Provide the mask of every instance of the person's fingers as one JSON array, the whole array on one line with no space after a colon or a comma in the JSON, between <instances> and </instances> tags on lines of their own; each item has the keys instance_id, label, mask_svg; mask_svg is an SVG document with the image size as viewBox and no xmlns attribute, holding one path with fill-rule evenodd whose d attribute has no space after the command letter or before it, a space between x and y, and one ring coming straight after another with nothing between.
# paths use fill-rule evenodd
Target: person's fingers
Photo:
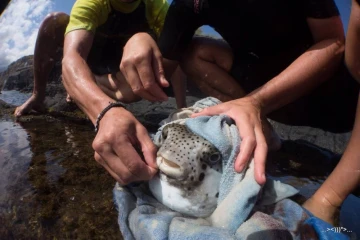
<instances>
[{"instance_id":1,"label":"person's fingers","mask_svg":"<svg viewBox=\"0 0 360 240\"><path fill-rule=\"evenodd\" d=\"M256 181L260 184L264 184L266 180L265 173L265 166L268 149L265 137L260 124L255 128L256 146L254 153L255 169L255 177Z\"/></svg>"},{"instance_id":2,"label":"person's fingers","mask_svg":"<svg viewBox=\"0 0 360 240\"><path fill-rule=\"evenodd\" d=\"M113 149L117 157L116 161L120 158L122 162L126 167L131 174L137 177L137 180L148 180L152 178L156 173L157 169L149 166L143 161L137 152L128 138L124 136L120 136L118 142L113 145ZM106 159L108 164L112 170L119 173L122 169L118 169L115 161L111 161L110 158ZM124 176L127 177L129 176Z\"/></svg>"},{"instance_id":3,"label":"person's fingers","mask_svg":"<svg viewBox=\"0 0 360 240\"><path fill-rule=\"evenodd\" d=\"M120 137L120 139L113 144L117 147L114 147L108 144L98 144L92 145L96 153L95 158L100 164L104 166L115 179L123 185L125 185L135 181L148 180L152 178L155 174L158 171L146 165L144 161L140 157L132 145L127 137Z\"/></svg>"},{"instance_id":4,"label":"person's fingers","mask_svg":"<svg viewBox=\"0 0 360 240\"><path fill-rule=\"evenodd\" d=\"M154 102L158 101L158 99L149 93L145 91L135 66L130 66L125 69L128 82L131 87L133 92L137 95L147 100Z\"/></svg>"},{"instance_id":5,"label":"person's fingers","mask_svg":"<svg viewBox=\"0 0 360 240\"><path fill-rule=\"evenodd\" d=\"M164 70L163 65L163 59L161 54L160 51L156 50L154 50L154 52L152 62L153 69L155 76L156 80L157 80L161 87L167 87L169 86L169 82L166 79Z\"/></svg>"},{"instance_id":6,"label":"person's fingers","mask_svg":"<svg viewBox=\"0 0 360 240\"><path fill-rule=\"evenodd\" d=\"M246 164L249 160L250 159L256 145L256 139L254 131L254 127L250 123L244 124L246 123L239 124L235 118L236 124L238 127L239 133L242 140L240 148L240 153L239 153L235 162L235 171L240 172L243 170Z\"/></svg>"},{"instance_id":7,"label":"person's fingers","mask_svg":"<svg viewBox=\"0 0 360 240\"><path fill-rule=\"evenodd\" d=\"M95 151L94 157L97 162L102 166L103 166L108 173L121 185L126 185L126 183L120 178L118 174L117 174L110 168L105 160L96 152ZM124 168L125 170L125 165Z\"/></svg>"},{"instance_id":8,"label":"person's fingers","mask_svg":"<svg viewBox=\"0 0 360 240\"><path fill-rule=\"evenodd\" d=\"M154 66L150 65L150 61L144 61L142 62L136 66L143 88L141 91L145 92L151 95L159 101L162 101L167 100L167 96L163 91L160 86L159 82L155 79L153 67Z\"/></svg>"},{"instance_id":9,"label":"person's fingers","mask_svg":"<svg viewBox=\"0 0 360 240\"><path fill-rule=\"evenodd\" d=\"M208 107L197 113L193 113L191 116L192 118L200 116L211 116L220 114L224 112L224 110L222 104L219 104L219 105Z\"/></svg>"},{"instance_id":10,"label":"person's fingers","mask_svg":"<svg viewBox=\"0 0 360 240\"><path fill-rule=\"evenodd\" d=\"M157 148L153 142L150 138L146 129L142 126L137 126L137 130L136 132L137 138L140 144L142 152L143 152L145 162L151 167L155 169L157 169L156 158Z\"/></svg>"}]
</instances>

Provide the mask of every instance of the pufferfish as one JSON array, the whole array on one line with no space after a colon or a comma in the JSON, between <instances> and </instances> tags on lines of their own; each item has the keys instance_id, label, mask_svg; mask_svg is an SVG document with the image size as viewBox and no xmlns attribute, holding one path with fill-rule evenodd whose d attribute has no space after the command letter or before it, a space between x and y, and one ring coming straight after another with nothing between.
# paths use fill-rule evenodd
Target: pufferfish
<instances>
[{"instance_id":1,"label":"pufferfish","mask_svg":"<svg viewBox=\"0 0 360 240\"><path fill-rule=\"evenodd\" d=\"M193 133L184 125L177 123L170 123L163 128L156 161L160 172L149 182L149 186L150 190L156 199L163 204L173 210L189 216L198 217L207 217L216 209L219 192L219 188L222 171L222 156L218 149L212 144L204 138Z\"/></svg>"}]
</instances>

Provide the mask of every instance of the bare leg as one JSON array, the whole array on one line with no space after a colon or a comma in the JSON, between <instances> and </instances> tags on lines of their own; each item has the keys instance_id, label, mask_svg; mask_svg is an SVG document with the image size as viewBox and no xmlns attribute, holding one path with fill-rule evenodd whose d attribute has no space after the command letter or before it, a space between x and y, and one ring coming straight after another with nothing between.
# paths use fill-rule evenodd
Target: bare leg
<instances>
[{"instance_id":1,"label":"bare leg","mask_svg":"<svg viewBox=\"0 0 360 240\"><path fill-rule=\"evenodd\" d=\"M120 71L115 74L95 75L94 74L97 85L102 89L102 91L110 97L116 100L121 101L125 103L129 103L141 100L141 98L133 93L133 92L130 86L127 82L125 78Z\"/></svg>"},{"instance_id":2,"label":"bare leg","mask_svg":"<svg viewBox=\"0 0 360 240\"><path fill-rule=\"evenodd\" d=\"M194 38L193 42L189 50L181 64L182 68L190 80L195 82L198 87L206 94L217 98L222 101L227 101L242 97L246 95L245 91L241 87L232 76L228 74L232 66L233 56L230 47L224 42L219 40L207 38L202 38Z\"/></svg>"},{"instance_id":3,"label":"bare leg","mask_svg":"<svg viewBox=\"0 0 360 240\"><path fill-rule=\"evenodd\" d=\"M94 74L97 85L102 89L102 91L110 97L116 100L121 101L125 103L130 103L141 100L141 98L134 94L130 86L121 72L120 71L115 74L96 75ZM186 107L185 82L185 76L180 67L178 67L171 78L171 81L173 85L174 92L178 108Z\"/></svg>"},{"instance_id":4,"label":"bare leg","mask_svg":"<svg viewBox=\"0 0 360 240\"><path fill-rule=\"evenodd\" d=\"M32 95L24 104L16 108L14 116L19 117L33 110L42 112L45 110L44 103L46 86L50 73L54 66L54 64L62 57L56 52L63 46L65 29L69 21L69 17L67 14L59 12L48 14L40 26L36 42L34 54L34 87Z\"/></svg>"},{"instance_id":5,"label":"bare leg","mask_svg":"<svg viewBox=\"0 0 360 240\"><path fill-rule=\"evenodd\" d=\"M182 68L190 80L194 81L201 91L210 96L212 96L224 102L243 97L247 94L246 93L236 80L229 74L233 63L233 56L232 51L226 43L220 40L198 37L200 38L194 38L192 45L181 63ZM281 146L281 141L277 134L274 131L267 119L263 119L263 129L269 150L278 150Z\"/></svg>"},{"instance_id":6,"label":"bare leg","mask_svg":"<svg viewBox=\"0 0 360 240\"><path fill-rule=\"evenodd\" d=\"M186 77L180 66L178 66L170 80L172 85L176 101L177 107L178 109L187 107L186 106Z\"/></svg>"}]
</instances>

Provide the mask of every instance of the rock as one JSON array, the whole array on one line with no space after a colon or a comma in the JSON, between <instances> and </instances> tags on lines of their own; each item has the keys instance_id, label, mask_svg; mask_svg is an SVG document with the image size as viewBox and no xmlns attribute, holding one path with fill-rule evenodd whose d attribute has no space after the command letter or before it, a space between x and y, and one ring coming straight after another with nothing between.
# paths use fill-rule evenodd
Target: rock
<instances>
[{"instance_id":1,"label":"rock","mask_svg":"<svg viewBox=\"0 0 360 240\"><path fill-rule=\"evenodd\" d=\"M10 64L6 70L0 73L0 89L9 90L20 90L28 85L33 83L33 74L32 70L33 64L33 56L31 55L29 56L25 56Z\"/></svg>"},{"instance_id":2,"label":"rock","mask_svg":"<svg viewBox=\"0 0 360 240\"><path fill-rule=\"evenodd\" d=\"M10 73L7 79L4 83L3 91L4 90L13 90L22 91L22 90L33 86L33 75L32 66L28 67L25 67L20 70L19 71Z\"/></svg>"},{"instance_id":3,"label":"rock","mask_svg":"<svg viewBox=\"0 0 360 240\"><path fill-rule=\"evenodd\" d=\"M6 70L0 73L0 89L7 90L15 90L23 92L32 92L34 83L33 64L33 56L29 55L21 58L9 65ZM61 75L61 60L57 61L54 67L47 82L46 92L46 96L54 96L59 93L66 94L65 88L63 87Z\"/></svg>"},{"instance_id":4,"label":"rock","mask_svg":"<svg viewBox=\"0 0 360 240\"><path fill-rule=\"evenodd\" d=\"M33 68L33 55L29 55L21 58L9 65L5 71L0 73L0 89L7 90L15 90L23 92L32 92L33 88L34 81ZM46 96L54 96L58 93L66 94L65 89L62 84L61 71L61 59L55 65L53 69L47 82L46 92Z\"/></svg>"},{"instance_id":5,"label":"rock","mask_svg":"<svg viewBox=\"0 0 360 240\"><path fill-rule=\"evenodd\" d=\"M7 90L14 90L27 93L32 93L34 84L33 65L33 56L29 55L21 58L9 65L5 71L0 73L0 89ZM45 106L53 111L67 111L70 109L74 109L74 104L70 105L66 103L65 99L67 94L65 89L62 83L61 70L62 72L61 60L57 61L54 67L47 82L46 91Z\"/></svg>"},{"instance_id":6,"label":"rock","mask_svg":"<svg viewBox=\"0 0 360 240\"><path fill-rule=\"evenodd\" d=\"M309 142L338 154L343 152L349 139L351 133L336 134L309 127L290 126L272 121L271 122L275 130L283 140L296 140L301 139ZM6 71L0 73L0 88L5 84L4 89L11 90L16 90L24 92L31 92L33 88L33 75L32 71L33 65L33 56L25 56L16 61L9 66ZM57 61L53 69L47 82L45 104L49 112L53 114L57 112L63 112L74 113L80 111L75 104L71 103L70 104L65 101L66 95L66 91L62 83L61 72L61 61ZM153 103L146 101L141 101L137 103L128 104L127 107L149 130L156 131L159 122L168 116L168 114L174 110L176 106L174 99L170 98L169 102L159 103ZM187 84L187 104L190 106L199 99L206 97L190 80ZM2 105L0 108L4 108ZM76 116L80 115L76 113Z\"/></svg>"}]
</instances>

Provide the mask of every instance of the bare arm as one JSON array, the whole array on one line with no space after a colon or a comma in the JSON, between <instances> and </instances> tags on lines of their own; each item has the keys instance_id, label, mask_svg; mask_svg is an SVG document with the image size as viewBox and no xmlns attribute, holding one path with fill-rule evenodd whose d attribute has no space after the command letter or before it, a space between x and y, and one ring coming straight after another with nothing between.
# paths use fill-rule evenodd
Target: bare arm
<instances>
[{"instance_id":1,"label":"bare arm","mask_svg":"<svg viewBox=\"0 0 360 240\"><path fill-rule=\"evenodd\" d=\"M295 100L324 82L328 77L332 75L339 65L343 55L344 49L344 36L343 29L340 17L336 16L328 19L307 19L312 33L315 44L299 57L288 67L282 72L263 86L248 95L259 102L263 114L267 114Z\"/></svg>"},{"instance_id":2,"label":"bare arm","mask_svg":"<svg viewBox=\"0 0 360 240\"><path fill-rule=\"evenodd\" d=\"M353 132L347 147L339 163L327 179L309 200L305 202L303 206L313 213L316 216L330 223L334 224L334 217L338 207L340 207L343 202L350 193L360 186L360 150L358 146L360 139L360 101L358 101L357 110ZM352 2L352 9L347 34L345 55L346 59L346 63L350 71L355 78L360 82L360 5L354 0Z\"/></svg>"},{"instance_id":3,"label":"bare arm","mask_svg":"<svg viewBox=\"0 0 360 240\"><path fill-rule=\"evenodd\" d=\"M65 36L64 51L64 57L62 62L63 68L63 72L64 84L69 94L76 103L87 115L93 123L95 123L97 115L107 106L112 99L102 92L100 88L96 85L94 77L86 62L87 57L91 48L94 36L91 32L84 30L77 30L69 33Z\"/></svg>"},{"instance_id":4,"label":"bare arm","mask_svg":"<svg viewBox=\"0 0 360 240\"><path fill-rule=\"evenodd\" d=\"M237 125L242 141L240 152L235 163L235 170L240 172L249 160L251 155L254 153L255 168L255 177L258 183L262 185L265 181L265 162L268 149L263 130L263 123L262 119L269 113L293 101L316 87L326 80L335 70L339 64L342 58L344 50L344 35L341 21L339 17L333 17L326 19L308 19L308 23L312 32L315 44L298 58L289 66L285 70L261 87L244 97L208 108L198 114L194 114L194 117L204 115L225 114L234 119Z\"/></svg>"},{"instance_id":5,"label":"bare arm","mask_svg":"<svg viewBox=\"0 0 360 240\"><path fill-rule=\"evenodd\" d=\"M156 148L149 136L146 129L139 123L131 113L122 108L115 107L107 111L100 123L99 130L97 133L92 145L95 151L94 157L109 173L113 177L122 185L127 184L134 181L147 180L151 179L157 171L155 162ZM103 93L95 83L94 78L86 62L93 40L93 34L84 30L76 30L67 34L65 38L64 48L63 71L63 78L66 89L72 98L77 104L88 116L94 124L98 115L113 100ZM134 146L139 147L144 154L144 161L138 154Z\"/></svg>"},{"instance_id":6,"label":"bare arm","mask_svg":"<svg viewBox=\"0 0 360 240\"><path fill-rule=\"evenodd\" d=\"M360 137L360 101L358 101L356 118L354 127L351 138L347 147L338 165L325 182L321 188L324 191L322 195L327 197L327 200L331 201L332 205L336 206L340 206L345 199L356 187L360 186L360 151L359 147Z\"/></svg>"},{"instance_id":7,"label":"bare arm","mask_svg":"<svg viewBox=\"0 0 360 240\"><path fill-rule=\"evenodd\" d=\"M327 187L333 191L328 191L328 195L334 195L333 199L338 200L333 203L339 206L345 199L356 187L360 186L360 150L358 146L360 139L360 101L358 101L356 118L355 120L355 124L350 141L342 157L340 162L333 172L324 184L324 188Z\"/></svg>"},{"instance_id":8,"label":"bare arm","mask_svg":"<svg viewBox=\"0 0 360 240\"><path fill-rule=\"evenodd\" d=\"M360 82L360 7L356 0L352 0L352 6L349 24L348 28L346 41L345 60L350 72L357 81Z\"/></svg>"},{"instance_id":9,"label":"bare arm","mask_svg":"<svg viewBox=\"0 0 360 240\"><path fill-rule=\"evenodd\" d=\"M334 224L335 215L339 208L347 197L352 192L358 187L360 187L360 150L358 146L360 141L360 101L358 101L356 118L355 121L355 125L348 145L340 161L334 170L313 196L302 205L317 217L332 224Z\"/></svg>"}]
</instances>

